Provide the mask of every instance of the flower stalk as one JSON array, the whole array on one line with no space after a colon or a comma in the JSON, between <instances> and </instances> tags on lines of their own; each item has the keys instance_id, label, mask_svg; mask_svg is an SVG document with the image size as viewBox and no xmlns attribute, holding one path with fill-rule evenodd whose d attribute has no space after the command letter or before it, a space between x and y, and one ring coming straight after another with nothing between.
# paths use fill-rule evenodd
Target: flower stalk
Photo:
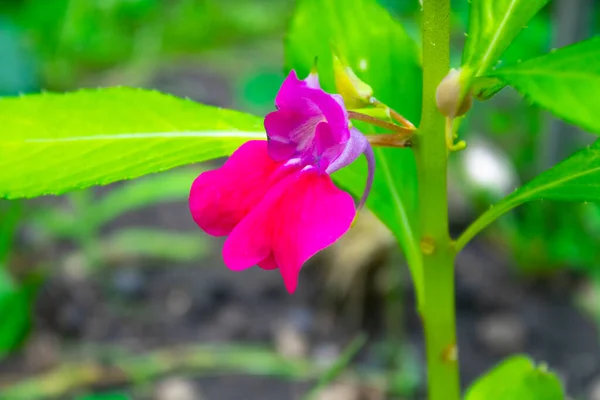
<instances>
[{"instance_id":1,"label":"flower stalk","mask_svg":"<svg viewBox=\"0 0 600 400\"><path fill-rule=\"evenodd\" d=\"M396 111L385 104L374 98L371 98L371 104L378 108L385 109L388 114L389 114L390 118L398 123L402 126L413 131L415 128L414 124L407 119Z\"/></svg>"},{"instance_id":2,"label":"flower stalk","mask_svg":"<svg viewBox=\"0 0 600 400\"><path fill-rule=\"evenodd\" d=\"M456 339L456 330L454 296L454 260L455 254L449 234L448 221L447 178L448 145L447 141L448 127L445 116L440 113L436 104L436 89L449 70L450 8L450 0L423 0L423 98L421 123L417 134L413 139L413 147L417 164L419 185L419 227L421 250L423 265L423 304L420 311L424 326L427 357L429 400L460 400L459 374Z\"/></svg>"},{"instance_id":3,"label":"flower stalk","mask_svg":"<svg viewBox=\"0 0 600 400\"><path fill-rule=\"evenodd\" d=\"M412 146L412 135L408 137L403 134L391 134L389 135L367 135L366 138L369 143L373 146L378 147L405 148Z\"/></svg>"},{"instance_id":4,"label":"flower stalk","mask_svg":"<svg viewBox=\"0 0 600 400\"><path fill-rule=\"evenodd\" d=\"M412 136L415 131L414 127L410 128L402 126L397 125L393 123L380 119L376 117L355 111L349 109L348 114L350 119L362 121L372 125L380 127L397 133L406 135L406 137Z\"/></svg>"}]
</instances>

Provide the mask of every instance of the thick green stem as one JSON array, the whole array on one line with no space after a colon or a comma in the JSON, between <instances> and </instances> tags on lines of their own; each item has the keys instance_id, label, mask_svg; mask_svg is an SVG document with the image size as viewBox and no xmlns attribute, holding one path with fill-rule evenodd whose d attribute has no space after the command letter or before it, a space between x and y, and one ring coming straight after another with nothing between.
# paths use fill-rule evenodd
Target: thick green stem
<instances>
[{"instance_id":1,"label":"thick green stem","mask_svg":"<svg viewBox=\"0 0 600 400\"><path fill-rule=\"evenodd\" d=\"M445 117L438 111L436 103L436 90L438 85L449 71L450 0L423 0L423 100L421 124L414 140L414 147L418 170L419 191L420 223L419 229L423 262L423 280L424 300L420 310L425 329L428 372L428 386L429 400L460 400L459 374L457 358L454 294L454 252L448 229L447 172L448 151L445 131L446 125Z\"/></svg>"}]
</instances>

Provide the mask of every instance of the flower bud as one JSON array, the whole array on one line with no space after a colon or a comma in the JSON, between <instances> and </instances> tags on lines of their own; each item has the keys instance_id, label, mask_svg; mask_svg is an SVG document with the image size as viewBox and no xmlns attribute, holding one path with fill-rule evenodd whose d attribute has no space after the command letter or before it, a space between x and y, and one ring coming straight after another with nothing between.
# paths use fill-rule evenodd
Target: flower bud
<instances>
[{"instance_id":1,"label":"flower bud","mask_svg":"<svg viewBox=\"0 0 600 400\"><path fill-rule=\"evenodd\" d=\"M337 92L341 95L347 108L362 108L369 104L374 92L371 87L357 77L351 68L343 63L337 56L333 55L333 65L335 84Z\"/></svg>"},{"instance_id":2,"label":"flower bud","mask_svg":"<svg viewBox=\"0 0 600 400\"><path fill-rule=\"evenodd\" d=\"M459 103L461 96L461 82L460 71L452 68L439 85L436 92L436 99L437 107L443 115L453 118L463 115L472 107L472 97L470 91L459 105Z\"/></svg>"}]
</instances>

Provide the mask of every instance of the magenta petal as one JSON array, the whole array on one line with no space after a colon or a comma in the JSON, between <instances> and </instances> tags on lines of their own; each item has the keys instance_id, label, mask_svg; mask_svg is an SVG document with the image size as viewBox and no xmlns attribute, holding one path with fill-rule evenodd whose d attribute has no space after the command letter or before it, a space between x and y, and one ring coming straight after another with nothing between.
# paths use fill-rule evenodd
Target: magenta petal
<instances>
[{"instance_id":1,"label":"magenta petal","mask_svg":"<svg viewBox=\"0 0 600 400\"><path fill-rule=\"evenodd\" d=\"M268 153L271 158L276 161L285 162L295 157L297 152L296 147L294 144L284 142L274 138L272 139L270 138L268 142Z\"/></svg>"},{"instance_id":2,"label":"magenta petal","mask_svg":"<svg viewBox=\"0 0 600 400\"><path fill-rule=\"evenodd\" d=\"M302 146L310 145L315 125L318 123L318 118L309 118L291 111L285 110L280 110L268 114L265 118L264 123L265 129L268 133L268 153L275 161L286 161L294 157L302 150Z\"/></svg>"},{"instance_id":3,"label":"magenta petal","mask_svg":"<svg viewBox=\"0 0 600 400\"><path fill-rule=\"evenodd\" d=\"M368 170L367 180L363 194L359 202L358 209L362 208L364 205L370 192L374 178L375 166L375 159L373 149L365 136L355 128L350 128L350 138L346 144L344 149L340 156L327 166L326 173L331 174L342 168L347 166L354 162L361 154L364 154L367 160Z\"/></svg>"},{"instance_id":4,"label":"magenta petal","mask_svg":"<svg viewBox=\"0 0 600 400\"><path fill-rule=\"evenodd\" d=\"M300 158L305 165L312 165L323 171L335 159L340 155L343 150L344 145L350 138L348 115L347 111L340 96L326 93L318 85L318 78L316 74L312 74L304 81L299 80L293 69L281 86L276 98L277 111L267 115L264 122L265 128L270 141L269 153L275 160L282 161L292 158Z\"/></svg>"},{"instance_id":5,"label":"magenta petal","mask_svg":"<svg viewBox=\"0 0 600 400\"><path fill-rule=\"evenodd\" d=\"M260 262L258 264L259 267L265 270L271 270L279 268L274 257L272 253L267 257L267 258Z\"/></svg>"},{"instance_id":6,"label":"magenta petal","mask_svg":"<svg viewBox=\"0 0 600 400\"><path fill-rule=\"evenodd\" d=\"M204 231L213 236L223 236L229 234L232 230L265 195L271 183L269 177L282 165L270 158L267 153L267 141L249 141L236 150L221 168L203 173L192 183L189 199L189 207L194 220Z\"/></svg>"},{"instance_id":7,"label":"magenta petal","mask_svg":"<svg viewBox=\"0 0 600 400\"><path fill-rule=\"evenodd\" d=\"M318 110L321 118L331 125L333 131L337 132L340 141L348 140L349 136L348 119L347 111L343 105L339 103L335 96L327 93L321 90L315 89L305 88L297 91L296 96L299 96L303 98L309 106L310 113L315 112L312 110Z\"/></svg>"},{"instance_id":8,"label":"magenta petal","mask_svg":"<svg viewBox=\"0 0 600 400\"><path fill-rule=\"evenodd\" d=\"M257 264L264 269L272 269L278 265L287 290L292 294L296 289L299 271L304 263L315 254L333 243L348 230L355 216L355 207L352 197L335 186L328 175L322 174L313 169L298 172L283 179L271 189L257 207L240 222L226 241L223 250L223 257L226 265L233 270L241 270Z\"/></svg>"},{"instance_id":9,"label":"magenta petal","mask_svg":"<svg viewBox=\"0 0 600 400\"><path fill-rule=\"evenodd\" d=\"M236 271L249 268L260 263L267 269L273 269L272 249L271 240L273 233L273 227L279 217L277 209L280 199L290 185L294 183L299 172L298 170L293 174L282 179L270 188L260 203L249 213L235 227L225 242L223 248L223 257L225 265L229 268Z\"/></svg>"},{"instance_id":10,"label":"magenta petal","mask_svg":"<svg viewBox=\"0 0 600 400\"><path fill-rule=\"evenodd\" d=\"M297 98L297 91L301 88L307 87L307 83L299 79L298 78L295 70L291 70L290 72L283 82L276 96L275 101L276 106L281 109L289 105L289 102Z\"/></svg>"},{"instance_id":11,"label":"magenta petal","mask_svg":"<svg viewBox=\"0 0 600 400\"><path fill-rule=\"evenodd\" d=\"M299 173L295 182L287 188L280 198L277 209L277 217L273 222L273 232L272 241L273 251L287 290L292 294L295 290L297 285L299 272L303 264L316 253L332 244L342 236L350 227L355 215L355 207L352 197L335 186L328 175L320 174L313 170Z\"/></svg>"},{"instance_id":12,"label":"magenta petal","mask_svg":"<svg viewBox=\"0 0 600 400\"><path fill-rule=\"evenodd\" d=\"M265 118L264 124L269 140L269 153L272 158L278 161L283 161L298 157L302 159L305 165L315 165L322 171L341 154L350 136L345 110L339 106L333 97L321 91L306 88L298 91L297 96L289 102L289 106L268 114Z\"/></svg>"},{"instance_id":13,"label":"magenta petal","mask_svg":"<svg viewBox=\"0 0 600 400\"><path fill-rule=\"evenodd\" d=\"M271 255L270 232L269 226L262 222L265 218L264 211L259 211L255 208L251 213L246 216L233 230L226 240L224 244L222 252L225 265L232 270L237 271L246 269L261 263L271 269L274 263L269 259Z\"/></svg>"}]
</instances>

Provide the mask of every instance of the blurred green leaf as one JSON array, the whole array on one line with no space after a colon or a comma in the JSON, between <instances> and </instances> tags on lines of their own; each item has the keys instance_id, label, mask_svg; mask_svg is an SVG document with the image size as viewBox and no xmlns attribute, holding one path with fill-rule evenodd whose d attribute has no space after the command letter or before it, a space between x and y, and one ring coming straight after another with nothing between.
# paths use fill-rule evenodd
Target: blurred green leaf
<instances>
[{"instance_id":1,"label":"blurred green leaf","mask_svg":"<svg viewBox=\"0 0 600 400\"><path fill-rule=\"evenodd\" d=\"M79 234L77 228L79 221L74 213L69 210L63 209L55 206L53 207L41 208L34 210L31 215L31 221L27 221L39 231L45 238L60 239L73 239L73 237Z\"/></svg>"},{"instance_id":2,"label":"blurred green leaf","mask_svg":"<svg viewBox=\"0 0 600 400\"><path fill-rule=\"evenodd\" d=\"M562 204L554 202L533 203L523 204L519 213L508 216L499 222L503 238L508 242L513 253L513 257L519 270L528 274L546 274L551 271L567 268L590 273L600 265L600 255L597 251L600 241L600 216L594 216L594 210L600 209L597 203L571 204L567 207Z\"/></svg>"},{"instance_id":3,"label":"blurred green leaf","mask_svg":"<svg viewBox=\"0 0 600 400\"><path fill-rule=\"evenodd\" d=\"M113 188L104 196L93 202L85 212L86 223L92 224L98 228L120 216L128 212L154 205L176 201L187 201L193 180L202 172L202 168L185 168L153 175L137 180L126 182L121 186Z\"/></svg>"},{"instance_id":4,"label":"blurred green leaf","mask_svg":"<svg viewBox=\"0 0 600 400\"><path fill-rule=\"evenodd\" d=\"M27 334L31 325L31 308L39 287L43 281L44 277L35 273L27 277L20 285L16 284L6 269L0 269L0 359L4 358L12 351L21 345Z\"/></svg>"},{"instance_id":5,"label":"blurred green leaf","mask_svg":"<svg viewBox=\"0 0 600 400\"><path fill-rule=\"evenodd\" d=\"M30 325L31 321L30 302L26 292L16 289L13 291L0 294L0 359L4 358L22 342Z\"/></svg>"},{"instance_id":6,"label":"blurred green leaf","mask_svg":"<svg viewBox=\"0 0 600 400\"><path fill-rule=\"evenodd\" d=\"M467 391L465 400L515 400L519 399L526 400L562 400L564 397L560 381L553 373L547 371L545 367L536 367L531 360L523 356L514 356L503 361L484 376L480 377Z\"/></svg>"},{"instance_id":7,"label":"blurred green leaf","mask_svg":"<svg viewBox=\"0 0 600 400\"><path fill-rule=\"evenodd\" d=\"M132 398L125 393L119 392L110 392L108 393L97 393L80 396L76 397L75 400L129 400Z\"/></svg>"},{"instance_id":8,"label":"blurred green leaf","mask_svg":"<svg viewBox=\"0 0 600 400\"><path fill-rule=\"evenodd\" d=\"M234 111L207 106L153 91L125 88L110 89L87 90L66 94L42 94L0 99L0 118L4 132L0 138L0 170L11 172L0 176L0 197L14 198L56 194L93 185L101 185L124 179L129 179L179 166L229 155L246 140L264 138L262 119Z\"/></svg>"},{"instance_id":9,"label":"blurred green leaf","mask_svg":"<svg viewBox=\"0 0 600 400\"><path fill-rule=\"evenodd\" d=\"M350 364L358 352L362 349L366 342L367 338L364 334L361 334L356 337L332 365L322 374L314 388L309 391L303 398L305 400L313 400L318 398L319 394L341 374Z\"/></svg>"},{"instance_id":10,"label":"blurred green leaf","mask_svg":"<svg viewBox=\"0 0 600 400\"><path fill-rule=\"evenodd\" d=\"M489 75L499 79L515 88L528 99L540 105L566 121L578 125L591 132L600 134L600 120L597 115L600 108L600 36L576 44L565 47L540 57L493 71Z\"/></svg>"},{"instance_id":11,"label":"blurred green leaf","mask_svg":"<svg viewBox=\"0 0 600 400\"><path fill-rule=\"evenodd\" d=\"M459 238L456 245L457 249L461 249L472 237L503 214L526 202L536 200L587 201L600 201L600 139L593 144L582 150L536 177L512 193L479 217Z\"/></svg>"},{"instance_id":12,"label":"blurred green leaf","mask_svg":"<svg viewBox=\"0 0 600 400\"><path fill-rule=\"evenodd\" d=\"M186 168L155 174L143 178L125 182L120 186L114 187L105 195L97 199L92 199L89 194L79 201L74 210L63 209L56 206L36 209L31 219L33 224L44 232L56 238L76 239L79 234L82 225L95 233L106 224L126 213L150 206L171 202L187 200L191 184L196 177L201 173L203 169L198 168ZM78 195L85 192L72 192L69 196L72 204L76 199ZM0 225L0 234L2 230Z\"/></svg>"},{"instance_id":13,"label":"blurred green leaf","mask_svg":"<svg viewBox=\"0 0 600 400\"><path fill-rule=\"evenodd\" d=\"M20 93L28 92L38 88L35 64L32 55L27 51L28 49L21 43L18 29L0 16L0 47L2 54L2 61L0 64L0 95L14 95Z\"/></svg>"},{"instance_id":14,"label":"blurred green leaf","mask_svg":"<svg viewBox=\"0 0 600 400\"><path fill-rule=\"evenodd\" d=\"M206 238L197 233L170 232L165 230L160 230L145 228L131 228L119 230L102 241L103 251L102 250L103 257L110 259L137 258L143 257L162 260L186 262L198 259L208 253L208 244Z\"/></svg>"},{"instance_id":15,"label":"blurred green leaf","mask_svg":"<svg viewBox=\"0 0 600 400\"><path fill-rule=\"evenodd\" d=\"M462 77L466 83L465 88L469 87L473 79L484 74L496 63L507 48L520 32L543 6L547 4L549 0L471 0L468 34L463 54L462 70Z\"/></svg>"},{"instance_id":16,"label":"blurred green leaf","mask_svg":"<svg viewBox=\"0 0 600 400\"><path fill-rule=\"evenodd\" d=\"M317 57L321 84L328 91L335 92L332 61L332 48L342 56L358 77L373 88L375 97L392 107L417 125L420 117L422 73L420 66L420 56L417 46L400 25L374 0L299 0L286 40L285 57L287 69L295 69L301 79L307 75ZM374 185L367 205L388 227L397 237L411 266L418 266L412 271L415 282L420 286L420 258L411 218L417 214L416 187L416 168L412 152L405 149L375 149L377 168ZM357 196L363 191L366 179L366 167L362 160L334 174L334 179ZM374 132L373 128L356 124L364 132Z\"/></svg>"},{"instance_id":17,"label":"blurred green leaf","mask_svg":"<svg viewBox=\"0 0 600 400\"><path fill-rule=\"evenodd\" d=\"M195 376L234 374L245 374L293 379L314 379L323 369L307 360L286 358L270 349L257 346L213 343L208 345L183 345L144 352L137 354L128 348L102 346L97 348L93 358L102 362L74 357L74 361L65 361L53 369L17 382L11 382L0 389L0 400L28 400L65 399L69 393L91 387L100 387L108 381L132 382L137 385L154 382L162 376L176 371L193 372ZM88 343L86 349L87 353L93 346ZM115 376L115 370L122 373Z\"/></svg>"},{"instance_id":18,"label":"blurred green leaf","mask_svg":"<svg viewBox=\"0 0 600 400\"><path fill-rule=\"evenodd\" d=\"M14 201L1 201L0 204L0 360L6 356L21 343L30 325L30 319L28 291L18 286L12 277L5 263L6 259L10 253L15 232L21 211L21 203Z\"/></svg>"},{"instance_id":19,"label":"blurred green leaf","mask_svg":"<svg viewBox=\"0 0 600 400\"><path fill-rule=\"evenodd\" d=\"M0 269L11 251L16 232L22 213L22 203L19 201L12 201L0 200Z\"/></svg>"},{"instance_id":20,"label":"blurred green leaf","mask_svg":"<svg viewBox=\"0 0 600 400\"><path fill-rule=\"evenodd\" d=\"M0 270L0 297L3 297L9 294L14 292L16 290L16 286L14 281L7 270L4 265L0 265L1 269Z\"/></svg>"}]
</instances>

